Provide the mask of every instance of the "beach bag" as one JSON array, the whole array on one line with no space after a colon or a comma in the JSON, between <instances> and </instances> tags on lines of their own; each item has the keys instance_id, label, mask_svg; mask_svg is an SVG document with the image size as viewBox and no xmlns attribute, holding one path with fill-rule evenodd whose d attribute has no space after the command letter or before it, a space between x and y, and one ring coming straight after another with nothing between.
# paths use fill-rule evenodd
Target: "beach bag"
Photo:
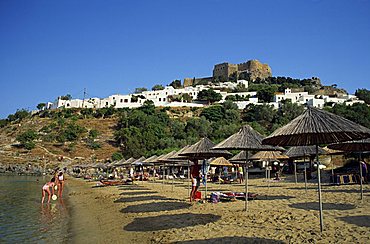
<instances>
[{"instance_id":1,"label":"beach bag","mask_svg":"<svg viewBox=\"0 0 370 244\"><path fill-rule=\"evenodd\" d=\"M220 202L220 198L218 194L214 193L211 193L211 201L212 203L216 203Z\"/></svg>"},{"instance_id":2,"label":"beach bag","mask_svg":"<svg viewBox=\"0 0 370 244\"><path fill-rule=\"evenodd\" d=\"M195 194L195 199L201 199L201 192L199 191L198 190Z\"/></svg>"}]
</instances>

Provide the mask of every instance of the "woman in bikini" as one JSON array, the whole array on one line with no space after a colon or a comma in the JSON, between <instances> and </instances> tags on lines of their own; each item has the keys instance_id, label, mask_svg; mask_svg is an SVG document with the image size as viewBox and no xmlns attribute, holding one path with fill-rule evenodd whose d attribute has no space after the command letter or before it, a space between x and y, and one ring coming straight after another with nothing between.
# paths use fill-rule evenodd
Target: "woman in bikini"
<instances>
[{"instance_id":1,"label":"woman in bikini","mask_svg":"<svg viewBox=\"0 0 370 244\"><path fill-rule=\"evenodd\" d=\"M48 194L48 203L50 203L51 195L55 195L54 194L55 178L54 177L49 181L51 182L47 182L42 188L42 204L44 203L45 195L47 192ZM50 193L50 189L51 187L52 191Z\"/></svg>"},{"instance_id":2,"label":"woman in bikini","mask_svg":"<svg viewBox=\"0 0 370 244\"><path fill-rule=\"evenodd\" d=\"M58 177L58 194L61 199L63 191L64 187L64 183L65 179L63 172L59 172Z\"/></svg>"}]
</instances>

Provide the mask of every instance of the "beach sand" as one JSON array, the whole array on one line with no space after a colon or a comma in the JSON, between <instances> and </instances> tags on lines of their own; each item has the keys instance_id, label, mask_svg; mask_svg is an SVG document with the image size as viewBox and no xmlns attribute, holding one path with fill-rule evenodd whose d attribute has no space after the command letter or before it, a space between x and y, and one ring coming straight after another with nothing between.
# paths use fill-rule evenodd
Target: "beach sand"
<instances>
[{"instance_id":1,"label":"beach sand","mask_svg":"<svg viewBox=\"0 0 370 244\"><path fill-rule=\"evenodd\" d=\"M250 179L250 192L258 193L258 199L249 202L249 210L245 213L244 206L245 202L240 200L230 202L212 203L198 203L188 204L188 181L175 181L175 185L171 186L171 180L164 184L160 181L152 182L136 182L132 185L101 187L94 188L95 182L87 182L81 179L74 179L70 178L68 182L69 198L73 206L72 221L72 229L73 243L170 243L176 242L187 243L343 243L370 243L370 185L364 185L364 201L360 201L359 185L323 186L324 232L320 233L318 205L316 184L310 183L306 194L303 182L296 184L288 180L268 184L262 179ZM208 192L224 190L243 191L245 186L238 184L208 184ZM203 195L205 187L201 187Z\"/></svg>"}]
</instances>

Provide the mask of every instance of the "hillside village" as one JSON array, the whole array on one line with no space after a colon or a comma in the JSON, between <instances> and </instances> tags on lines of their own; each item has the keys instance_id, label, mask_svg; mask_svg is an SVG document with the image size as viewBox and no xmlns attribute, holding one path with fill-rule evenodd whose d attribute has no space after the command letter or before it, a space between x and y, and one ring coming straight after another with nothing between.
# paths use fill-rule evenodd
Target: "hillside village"
<instances>
[{"instance_id":1,"label":"hillside village","mask_svg":"<svg viewBox=\"0 0 370 244\"><path fill-rule=\"evenodd\" d=\"M115 94L105 98L96 98L72 99L63 97L59 97L56 101L46 103L44 109L73 108L91 108L96 109L108 107L121 108L135 108L140 107L148 100L152 101L156 107L203 107L209 104L205 101L200 100L198 96L201 91L211 89L215 92L221 94L221 99L217 102L222 103L226 100L233 98L233 102L237 105L239 109L243 109L250 104L259 105L267 103L275 108L279 108L284 101L289 100L293 103L321 108L326 104L342 104L351 105L355 103L364 103L364 101L360 100L354 95L350 95L344 92L339 92L330 94L324 88L313 94L303 89L296 89L287 87L281 92L275 92L272 101L266 102L258 98L256 91L250 91L249 87L256 82L272 77L272 72L270 67L266 64L262 64L257 60L252 60L239 64L221 63L214 66L212 77L198 78L185 78L182 84L176 86L170 85L149 91L145 89L136 93L123 95L119 94ZM322 88L321 81L317 78L311 78L312 86Z\"/></svg>"}]
</instances>

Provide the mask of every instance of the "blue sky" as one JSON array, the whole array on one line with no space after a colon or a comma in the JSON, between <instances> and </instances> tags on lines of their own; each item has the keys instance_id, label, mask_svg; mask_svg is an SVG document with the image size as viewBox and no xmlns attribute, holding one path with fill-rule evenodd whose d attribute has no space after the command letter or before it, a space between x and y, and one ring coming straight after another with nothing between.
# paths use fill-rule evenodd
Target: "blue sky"
<instances>
[{"instance_id":1,"label":"blue sky","mask_svg":"<svg viewBox=\"0 0 370 244\"><path fill-rule=\"evenodd\" d=\"M303 1L263 0L237 1L205 0L201 1L159 0L155 1L91 0L65 0L61 1L39 0L0 0L0 93L2 100L0 104L0 118L4 118L18 109L24 108L33 110L39 102L53 101L59 95L71 94L75 98L82 97L85 87L89 96L106 97L116 93L126 94L131 92L137 87L146 87L150 89L154 84L168 84L173 80L188 77L202 77L211 75L214 64L223 62L240 63L254 58L270 65L274 76L288 76L296 78L320 77L325 85L336 84L352 93L359 88L370 88L370 0L309 0Z\"/></svg>"}]
</instances>

